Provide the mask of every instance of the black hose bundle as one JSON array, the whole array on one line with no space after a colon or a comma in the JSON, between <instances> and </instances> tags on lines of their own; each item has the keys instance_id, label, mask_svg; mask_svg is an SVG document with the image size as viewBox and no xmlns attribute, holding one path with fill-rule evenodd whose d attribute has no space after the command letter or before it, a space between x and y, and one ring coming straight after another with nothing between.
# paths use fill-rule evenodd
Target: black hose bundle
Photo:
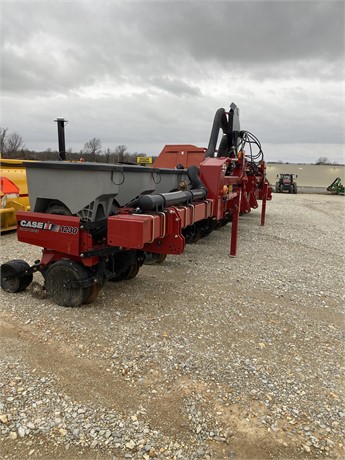
<instances>
[{"instance_id":1,"label":"black hose bundle","mask_svg":"<svg viewBox=\"0 0 345 460\"><path fill-rule=\"evenodd\" d=\"M219 133L221 129L227 133L228 127L228 121L226 115L225 108L219 108L216 112L214 119L210 137L209 143L206 154L206 157L214 157L215 152L216 150Z\"/></svg>"},{"instance_id":2,"label":"black hose bundle","mask_svg":"<svg viewBox=\"0 0 345 460\"><path fill-rule=\"evenodd\" d=\"M138 207L144 212L161 210L166 207L192 203L194 201L200 201L205 199L208 193L207 189L199 177L199 169L195 166L191 166L186 170L192 187L190 190L182 190L166 193L141 195L138 199Z\"/></svg>"},{"instance_id":3,"label":"black hose bundle","mask_svg":"<svg viewBox=\"0 0 345 460\"><path fill-rule=\"evenodd\" d=\"M224 131L218 150L217 157L223 156L228 157L233 153L237 154L237 144L240 133L239 110L235 103L231 103L229 112L226 112L224 108L219 108L216 112L214 119L209 142L208 148L206 153L206 157L214 157L217 150L217 144L220 130Z\"/></svg>"}]
</instances>

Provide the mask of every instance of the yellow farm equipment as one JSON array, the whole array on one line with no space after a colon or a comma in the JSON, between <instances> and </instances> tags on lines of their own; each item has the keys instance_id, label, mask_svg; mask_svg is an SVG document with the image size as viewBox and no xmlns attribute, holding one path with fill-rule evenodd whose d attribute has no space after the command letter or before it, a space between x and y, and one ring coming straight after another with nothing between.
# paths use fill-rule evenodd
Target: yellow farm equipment
<instances>
[{"instance_id":1,"label":"yellow farm equipment","mask_svg":"<svg viewBox=\"0 0 345 460\"><path fill-rule=\"evenodd\" d=\"M1 228L1 232L12 230L16 229L17 224L16 219L16 211L26 211L30 210L26 173L26 171L22 160L16 160L4 159L0 159L1 172L0 191L1 195L0 206Z\"/></svg>"}]
</instances>

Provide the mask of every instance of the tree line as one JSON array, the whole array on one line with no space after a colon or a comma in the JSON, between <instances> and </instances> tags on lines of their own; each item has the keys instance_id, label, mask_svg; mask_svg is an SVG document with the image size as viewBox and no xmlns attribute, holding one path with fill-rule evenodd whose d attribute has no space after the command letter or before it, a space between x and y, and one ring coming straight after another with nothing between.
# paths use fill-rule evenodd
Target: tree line
<instances>
[{"instance_id":1,"label":"tree line","mask_svg":"<svg viewBox=\"0 0 345 460\"><path fill-rule=\"evenodd\" d=\"M100 139L95 137L86 142L83 148L78 152L74 152L70 147L66 152L66 159L72 161L102 162L103 163L131 163L136 164L137 156L147 157L146 153L129 152L126 145L118 145L113 149L107 148L103 149L102 144ZM7 159L38 160L43 161L59 159L59 151L48 148L43 151L36 151L26 148L23 138L17 132L9 133L7 128L0 127L0 153L2 158Z\"/></svg>"},{"instance_id":2,"label":"tree line","mask_svg":"<svg viewBox=\"0 0 345 460\"><path fill-rule=\"evenodd\" d=\"M327 157L323 156L322 156L318 158L314 164L317 165L339 165L339 163L330 161ZM290 162L285 162L281 160L277 160L279 161L270 161L266 163L270 164L268 163L286 164L290 164Z\"/></svg>"},{"instance_id":3,"label":"tree line","mask_svg":"<svg viewBox=\"0 0 345 460\"><path fill-rule=\"evenodd\" d=\"M140 153L136 152L132 153L129 152L126 145L118 145L112 151L110 148L102 149L101 139L94 137L85 143L83 148L78 152L74 152L71 148L66 151L66 159L72 161L83 161L109 163L136 163L137 157L140 156L146 157L146 153ZM8 133L8 128L4 128L0 127L0 153L2 158L45 161L48 160L57 160L59 157L59 152L50 148L37 152L26 148L22 137L17 132ZM320 156L315 163L317 165L336 165L339 163L331 162L326 156ZM153 161L156 157L152 155ZM282 160L277 163L284 163ZM285 164L289 164L287 161Z\"/></svg>"}]
</instances>

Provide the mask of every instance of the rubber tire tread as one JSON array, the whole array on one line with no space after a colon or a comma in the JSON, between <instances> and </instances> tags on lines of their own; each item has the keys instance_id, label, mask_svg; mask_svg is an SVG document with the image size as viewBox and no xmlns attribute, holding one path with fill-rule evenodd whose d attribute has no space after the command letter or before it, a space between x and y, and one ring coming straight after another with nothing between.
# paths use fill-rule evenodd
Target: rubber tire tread
<instances>
[{"instance_id":1,"label":"rubber tire tread","mask_svg":"<svg viewBox=\"0 0 345 460\"><path fill-rule=\"evenodd\" d=\"M118 282L134 278L138 273L140 265L136 258L134 254L128 254L124 253L124 254L116 256L117 260L114 261L118 263L120 268L122 264L126 266L123 271L122 269L119 274L109 279L110 282Z\"/></svg>"},{"instance_id":2,"label":"rubber tire tread","mask_svg":"<svg viewBox=\"0 0 345 460\"><path fill-rule=\"evenodd\" d=\"M20 292L26 289L31 283L33 279L33 275L32 273L25 275L20 278L15 278L9 281L14 282L13 288L9 289L4 283L7 283L2 279L4 274L6 277L6 270L8 270L7 275L12 274L25 270L30 269L30 265L23 260L19 259L15 259L1 265L1 288L7 292L16 293ZM5 269L5 274L3 273Z\"/></svg>"},{"instance_id":3,"label":"rubber tire tread","mask_svg":"<svg viewBox=\"0 0 345 460\"><path fill-rule=\"evenodd\" d=\"M80 281L88 279L90 275L86 269L81 265L73 261L64 259L53 263L49 266L45 274L45 282L46 290L55 303L64 307L76 307L86 302L90 295L92 287L82 288L83 287L75 288L68 287L68 283L74 281ZM66 293L68 295L60 295Z\"/></svg>"}]
</instances>

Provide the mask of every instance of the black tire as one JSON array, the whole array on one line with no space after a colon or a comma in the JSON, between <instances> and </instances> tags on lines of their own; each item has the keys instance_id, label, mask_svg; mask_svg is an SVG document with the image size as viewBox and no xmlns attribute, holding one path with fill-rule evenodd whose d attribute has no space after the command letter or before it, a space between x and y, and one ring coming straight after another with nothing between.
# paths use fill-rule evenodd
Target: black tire
<instances>
[{"instance_id":1,"label":"black tire","mask_svg":"<svg viewBox=\"0 0 345 460\"><path fill-rule=\"evenodd\" d=\"M125 252L113 255L108 263L108 269L116 273L117 274L113 277L108 280L112 282L117 282L134 278L138 273L140 268L140 264L137 258L135 253L131 252Z\"/></svg>"},{"instance_id":2,"label":"black tire","mask_svg":"<svg viewBox=\"0 0 345 460\"><path fill-rule=\"evenodd\" d=\"M23 260L15 259L1 265L1 288L7 292L15 293L20 292L27 288L31 283L33 279L33 274L31 273L22 275L22 276L9 279L6 279L7 276L11 275L30 269L29 264Z\"/></svg>"},{"instance_id":3,"label":"black tire","mask_svg":"<svg viewBox=\"0 0 345 460\"><path fill-rule=\"evenodd\" d=\"M200 222L199 221L199 226L201 233L201 237L203 238L207 236L212 233L213 227L212 228L213 223L211 218L208 218L204 220Z\"/></svg>"},{"instance_id":4,"label":"black tire","mask_svg":"<svg viewBox=\"0 0 345 460\"><path fill-rule=\"evenodd\" d=\"M201 229L200 229L198 225L196 225L196 235L193 243L195 243L201 239L202 237Z\"/></svg>"},{"instance_id":5,"label":"black tire","mask_svg":"<svg viewBox=\"0 0 345 460\"><path fill-rule=\"evenodd\" d=\"M196 229L194 225L190 225L182 229L182 233L185 239L186 244L193 244L196 236Z\"/></svg>"},{"instance_id":6,"label":"black tire","mask_svg":"<svg viewBox=\"0 0 345 460\"><path fill-rule=\"evenodd\" d=\"M87 297L84 302L84 304L90 304L94 302L97 297L99 293L101 288L101 284L97 283L95 283L90 287L90 291L88 296Z\"/></svg>"},{"instance_id":7,"label":"black tire","mask_svg":"<svg viewBox=\"0 0 345 460\"><path fill-rule=\"evenodd\" d=\"M297 185L298 184L294 183L293 188L293 193L296 194L297 194L298 190Z\"/></svg>"},{"instance_id":8,"label":"black tire","mask_svg":"<svg viewBox=\"0 0 345 460\"><path fill-rule=\"evenodd\" d=\"M57 203L54 203L49 205L46 211L47 214L64 215L70 216L72 214L69 209L65 206L61 204Z\"/></svg>"},{"instance_id":9,"label":"black tire","mask_svg":"<svg viewBox=\"0 0 345 460\"><path fill-rule=\"evenodd\" d=\"M228 218L225 218L220 221L220 226L223 227L227 225L230 221Z\"/></svg>"},{"instance_id":10,"label":"black tire","mask_svg":"<svg viewBox=\"0 0 345 460\"><path fill-rule=\"evenodd\" d=\"M194 224L193 224L183 229L182 233L185 238L186 244L193 244L197 242L202 236L201 231L198 225Z\"/></svg>"},{"instance_id":11,"label":"black tire","mask_svg":"<svg viewBox=\"0 0 345 460\"><path fill-rule=\"evenodd\" d=\"M158 260L157 259L157 264L160 264L164 262L167 256L167 254L160 254Z\"/></svg>"},{"instance_id":12,"label":"black tire","mask_svg":"<svg viewBox=\"0 0 345 460\"><path fill-rule=\"evenodd\" d=\"M145 252L145 258L144 265L151 265L158 264L162 263L165 259L167 255L166 254L162 254L154 253L147 252L146 254Z\"/></svg>"},{"instance_id":13,"label":"black tire","mask_svg":"<svg viewBox=\"0 0 345 460\"><path fill-rule=\"evenodd\" d=\"M92 293L91 286L85 287L78 285L78 281L84 281L88 279L90 275L86 268L76 262L69 260L61 260L51 264L45 273L45 284L46 290L55 303L64 307L76 307L86 302L91 294Z\"/></svg>"},{"instance_id":14,"label":"black tire","mask_svg":"<svg viewBox=\"0 0 345 460\"><path fill-rule=\"evenodd\" d=\"M140 266L138 261L136 261L136 262L132 264L129 271L125 277L124 280L128 280L132 279L137 276L138 272L139 272Z\"/></svg>"}]
</instances>

